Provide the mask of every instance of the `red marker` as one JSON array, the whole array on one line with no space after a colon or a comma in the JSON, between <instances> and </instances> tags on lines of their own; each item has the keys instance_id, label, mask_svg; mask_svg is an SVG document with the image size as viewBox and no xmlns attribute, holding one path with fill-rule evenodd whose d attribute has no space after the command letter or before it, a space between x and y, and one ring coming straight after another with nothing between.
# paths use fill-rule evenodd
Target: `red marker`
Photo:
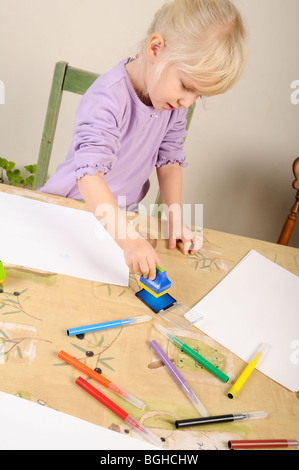
<instances>
[{"instance_id":1,"label":"red marker","mask_svg":"<svg viewBox=\"0 0 299 470\"><path fill-rule=\"evenodd\" d=\"M234 440L228 441L228 447L231 449L240 449L261 448L284 448L294 446L296 447L299 446L299 440L273 439L275 440Z\"/></svg>"},{"instance_id":2,"label":"red marker","mask_svg":"<svg viewBox=\"0 0 299 470\"><path fill-rule=\"evenodd\" d=\"M154 446L161 447L162 443L161 439L154 434L148 430L144 428L144 426L129 415L126 411L121 408L107 397L81 377L77 377L76 384L77 384L95 398L99 401L107 408L131 426Z\"/></svg>"},{"instance_id":3,"label":"red marker","mask_svg":"<svg viewBox=\"0 0 299 470\"><path fill-rule=\"evenodd\" d=\"M58 357L62 359L69 364L96 381L105 387L111 390L135 406L139 408L144 409L145 405L144 403L136 398L132 395L122 389L100 374L94 370L90 368L67 353L62 350L58 353Z\"/></svg>"}]
</instances>

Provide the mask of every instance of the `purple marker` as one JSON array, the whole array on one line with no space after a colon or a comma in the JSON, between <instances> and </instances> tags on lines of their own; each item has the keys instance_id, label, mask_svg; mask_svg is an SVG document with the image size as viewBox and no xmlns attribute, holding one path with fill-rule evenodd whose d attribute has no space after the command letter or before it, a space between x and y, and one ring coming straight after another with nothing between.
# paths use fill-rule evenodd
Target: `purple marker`
<instances>
[{"instance_id":1,"label":"purple marker","mask_svg":"<svg viewBox=\"0 0 299 470\"><path fill-rule=\"evenodd\" d=\"M202 404L196 396L185 380L164 352L155 340L152 340L150 344L152 348L159 357L163 362L166 367L187 395L201 415L206 417L209 416L208 413Z\"/></svg>"}]
</instances>

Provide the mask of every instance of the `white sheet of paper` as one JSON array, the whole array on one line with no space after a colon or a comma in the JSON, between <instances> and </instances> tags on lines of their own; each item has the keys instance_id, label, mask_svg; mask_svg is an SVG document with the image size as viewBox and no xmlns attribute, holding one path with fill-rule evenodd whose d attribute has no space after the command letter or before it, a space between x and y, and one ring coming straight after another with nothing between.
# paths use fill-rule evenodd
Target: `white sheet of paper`
<instances>
[{"instance_id":1,"label":"white sheet of paper","mask_svg":"<svg viewBox=\"0 0 299 470\"><path fill-rule=\"evenodd\" d=\"M0 391L0 450L113 450L152 450L157 449L149 443L140 439L130 437L88 422L72 416L24 399Z\"/></svg>"},{"instance_id":2,"label":"white sheet of paper","mask_svg":"<svg viewBox=\"0 0 299 470\"><path fill-rule=\"evenodd\" d=\"M266 375L290 390L299 391L299 277L274 263L252 249L231 272L192 309L203 315L203 319L195 325L202 331L248 363L261 343L269 343L271 349L257 368ZM194 316L187 313L187 318L194 321Z\"/></svg>"},{"instance_id":3,"label":"white sheet of paper","mask_svg":"<svg viewBox=\"0 0 299 470\"><path fill-rule=\"evenodd\" d=\"M4 193L0 193L0 242L1 250L0 259L5 263L12 264L89 280L127 286L129 281L129 271L124 259L122 250L97 220L92 213Z\"/></svg>"}]
</instances>

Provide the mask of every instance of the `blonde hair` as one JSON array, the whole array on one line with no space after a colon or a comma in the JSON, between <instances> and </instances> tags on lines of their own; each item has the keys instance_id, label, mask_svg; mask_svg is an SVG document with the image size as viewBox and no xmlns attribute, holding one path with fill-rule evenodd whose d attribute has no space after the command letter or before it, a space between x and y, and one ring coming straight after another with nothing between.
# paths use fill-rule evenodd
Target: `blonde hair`
<instances>
[{"instance_id":1,"label":"blonde hair","mask_svg":"<svg viewBox=\"0 0 299 470\"><path fill-rule=\"evenodd\" d=\"M199 91L205 96L224 93L234 85L240 77L244 67L246 52L246 34L242 19L236 7L228 0L174 0L163 5L161 9L157 12L144 40L141 44L140 54L145 54L147 44L153 34L157 33L161 35L165 42L163 53L162 68L169 64L176 64L180 70L184 72L197 82Z\"/></svg>"}]
</instances>

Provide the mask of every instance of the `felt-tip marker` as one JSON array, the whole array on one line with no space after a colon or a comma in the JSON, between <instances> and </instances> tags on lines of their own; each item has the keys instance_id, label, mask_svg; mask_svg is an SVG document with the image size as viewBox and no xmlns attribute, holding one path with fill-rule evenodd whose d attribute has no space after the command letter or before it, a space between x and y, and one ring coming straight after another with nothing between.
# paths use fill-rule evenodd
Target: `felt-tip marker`
<instances>
[{"instance_id":1,"label":"felt-tip marker","mask_svg":"<svg viewBox=\"0 0 299 470\"><path fill-rule=\"evenodd\" d=\"M153 349L160 358L168 370L172 375L185 393L202 416L208 416L208 412L187 383L186 381L161 348L155 340L152 340L150 344Z\"/></svg>"},{"instance_id":2,"label":"felt-tip marker","mask_svg":"<svg viewBox=\"0 0 299 470\"><path fill-rule=\"evenodd\" d=\"M156 324L155 326L157 330L165 336L191 357L205 368L212 373L221 380L226 383L230 378L210 362L197 353L197 352L174 335L168 332L169 331L160 325Z\"/></svg>"},{"instance_id":3,"label":"felt-tip marker","mask_svg":"<svg viewBox=\"0 0 299 470\"><path fill-rule=\"evenodd\" d=\"M58 352L58 357L60 358L70 365L77 369L81 372L85 374L92 379L96 381L108 389L109 389L138 408L143 409L145 408L145 404L141 401L118 386L105 377L81 362L64 351L62 350Z\"/></svg>"},{"instance_id":4,"label":"felt-tip marker","mask_svg":"<svg viewBox=\"0 0 299 470\"><path fill-rule=\"evenodd\" d=\"M299 440L276 439L268 440L234 440L228 441L228 445L229 449L248 449L261 448L259 449L266 448L271 449L278 448L295 447L299 447Z\"/></svg>"},{"instance_id":5,"label":"felt-tip marker","mask_svg":"<svg viewBox=\"0 0 299 470\"><path fill-rule=\"evenodd\" d=\"M0 259L0 283L1 285L4 281L6 277L6 272L3 265L3 263Z\"/></svg>"},{"instance_id":6,"label":"felt-tip marker","mask_svg":"<svg viewBox=\"0 0 299 470\"><path fill-rule=\"evenodd\" d=\"M153 445L162 448L163 444L160 438L147 429L139 422L132 417L124 410L94 387L81 377L77 377L76 384L78 385L92 396L95 398L111 411L133 428L137 433L148 441Z\"/></svg>"},{"instance_id":7,"label":"felt-tip marker","mask_svg":"<svg viewBox=\"0 0 299 470\"><path fill-rule=\"evenodd\" d=\"M205 425L224 423L242 420L259 419L267 417L269 415L263 411L258 411L256 412L251 412L239 414L229 414L214 416L202 417L190 419L186 419L180 420L175 421L175 425L177 429L185 427Z\"/></svg>"},{"instance_id":8,"label":"felt-tip marker","mask_svg":"<svg viewBox=\"0 0 299 470\"><path fill-rule=\"evenodd\" d=\"M143 316L139 316L131 318L120 320L113 320L108 322L100 323L84 326L73 328L67 330L67 335L72 336L91 332L106 329L123 326L144 322L152 320L152 315L145 315Z\"/></svg>"},{"instance_id":9,"label":"felt-tip marker","mask_svg":"<svg viewBox=\"0 0 299 470\"><path fill-rule=\"evenodd\" d=\"M270 345L266 343L263 343L258 349L251 361L249 363L241 374L237 380L232 386L227 395L230 399L233 399L237 394L243 386L250 376L259 363L263 360L264 356L266 355L270 348Z\"/></svg>"}]
</instances>

